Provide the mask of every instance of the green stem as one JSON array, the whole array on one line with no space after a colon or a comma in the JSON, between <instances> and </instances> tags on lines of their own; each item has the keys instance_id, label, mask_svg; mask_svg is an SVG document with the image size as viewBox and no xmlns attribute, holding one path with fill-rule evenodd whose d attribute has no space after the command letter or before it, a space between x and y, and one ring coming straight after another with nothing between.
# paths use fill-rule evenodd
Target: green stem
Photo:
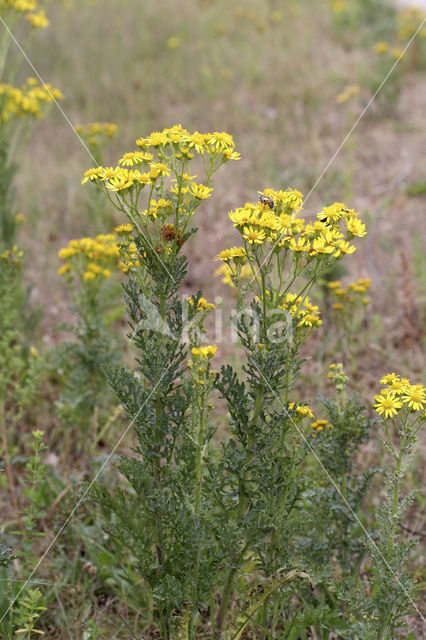
<instances>
[{"instance_id":1,"label":"green stem","mask_svg":"<svg viewBox=\"0 0 426 640\"><path fill-rule=\"evenodd\" d=\"M238 570L241 561L248 546L249 542L247 541L242 551L239 555L234 567L230 570L225 587L218 616L215 640L219 640L221 637L222 630L232 591L234 580ZM250 466L254 453L255 438L254 427L256 426L260 411L264 394L264 386L260 385L257 390L252 422L252 426L249 433L247 443L247 466ZM247 503L247 494L244 486L249 478L249 470L247 469L240 480L239 487L239 501L237 513L237 520L240 521L244 515Z\"/></svg>"},{"instance_id":2,"label":"green stem","mask_svg":"<svg viewBox=\"0 0 426 640\"><path fill-rule=\"evenodd\" d=\"M232 592L234 580L248 547L249 542L248 540L240 553L235 563L235 565L230 571L228 575L224 590L217 620L216 631L215 629L214 640L220 640L222 636L222 631L224 622L228 607L229 602Z\"/></svg>"},{"instance_id":3,"label":"green stem","mask_svg":"<svg viewBox=\"0 0 426 640\"><path fill-rule=\"evenodd\" d=\"M196 468L195 481L195 496L194 511L198 525L200 520L201 506L202 482L203 473L202 472L202 452L205 428L204 398L202 393L201 401L201 405L199 414L197 440ZM199 581L200 556L201 548L201 533L199 530L196 548L193 578L193 588L192 592L193 606L193 610L190 628L190 637L193 637L193 627L194 619L197 609Z\"/></svg>"}]
</instances>

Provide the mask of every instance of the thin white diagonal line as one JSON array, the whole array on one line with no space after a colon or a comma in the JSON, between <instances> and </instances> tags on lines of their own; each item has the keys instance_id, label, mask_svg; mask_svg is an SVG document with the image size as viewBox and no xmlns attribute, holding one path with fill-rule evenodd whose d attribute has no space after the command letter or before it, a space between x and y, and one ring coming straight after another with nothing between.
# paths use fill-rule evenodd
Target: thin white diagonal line
<instances>
[{"instance_id":1,"label":"thin white diagonal line","mask_svg":"<svg viewBox=\"0 0 426 640\"><path fill-rule=\"evenodd\" d=\"M40 74L33 64L12 32L2 17L0 17L1 22L11 37L21 53L51 98L66 121L69 125L80 142L89 155L96 166L99 167L99 166L83 139L79 134L69 118L53 94L48 85L47 86ZM149 238L146 238L154 254L158 259L172 281L175 282L173 277L150 242ZM123 203L128 213L141 235L144 235L136 220L131 216L129 208L123 198Z\"/></svg>"},{"instance_id":2,"label":"thin white diagonal line","mask_svg":"<svg viewBox=\"0 0 426 640\"><path fill-rule=\"evenodd\" d=\"M420 30L426 22L426 18L422 20L422 21L411 38L408 42L399 56L394 63L360 115L355 122L323 170L304 200L305 204L329 168L332 164L351 135L375 99L394 70L409 47ZM280 240L284 235L286 230L283 230L274 244L272 248L262 262L250 282L250 284L256 279L257 275L262 267L269 258Z\"/></svg>"},{"instance_id":3,"label":"thin white diagonal line","mask_svg":"<svg viewBox=\"0 0 426 640\"><path fill-rule=\"evenodd\" d=\"M0 620L1 623L31 579L45 558L68 523L83 501L98 477L103 470L130 429L138 417L143 408L150 399L172 364L171 362L164 370L160 378L125 430L120 437L116 444L103 463L86 489L69 514L65 521L61 526L47 547L31 573L22 586Z\"/></svg>"},{"instance_id":4,"label":"thin white diagonal line","mask_svg":"<svg viewBox=\"0 0 426 640\"><path fill-rule=\"evenodd\" d=\"M371 98L338 148L329 161L304 200L306 202L315 189L318 184L333 162L367 111L381 90L407 50L426 21L426 17L421 23L396 60Z\"/></svg>"},{"instance_id":5,"label":"thin white diagonal line","mask_svg":"<svg viewBox=\"0 0 426 640\"><path fill-rule=\"evenodd\" d=\"M67 518L53 538L46 549L29 576L20 589L18 593L0 620L0 624L27 585L50 550L76 511L84 500L88 492L106 465L114 454L116 450L136 420L140 413L155 391L171 365L171 362L164 370L160 378L145 401L129 424L85 491L71 511ZM58 102L25 52L2 17L0 17L1 22L32 69L40 81L45 87L52 99L82 145L86 150L94 163L98 166L96 161L84 141L78 133L69 118ZM174 279L161 259L155 251L154 251L165 270L173 282ZM143 235L142 231L136 223L139 232Z\"/></svg>"},{"instance_id":6,"label":"thin white diagonal line","mask_svg":"<svg viewBox=\"0 0 426 640\"><path fill-rule=\"evenodd\" d=\"M292 425L294 426L327 477L331 482L337 491L343 501L359 525L371 544L376 550L387 567L399 584L422 620L422 621L426 623L426 619L408 593L393 570L360 520L343 494L333 478L327 470L319 457L311 445L297 425L281 400L269 383L256 363L253 362L264 381L267 386L284 410Z\"/></svg>"}]
</instances>

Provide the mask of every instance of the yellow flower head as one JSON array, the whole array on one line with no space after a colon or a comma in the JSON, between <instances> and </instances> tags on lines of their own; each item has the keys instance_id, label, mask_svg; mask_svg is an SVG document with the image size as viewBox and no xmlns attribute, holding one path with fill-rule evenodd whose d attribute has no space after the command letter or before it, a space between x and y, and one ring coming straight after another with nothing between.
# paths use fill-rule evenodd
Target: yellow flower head
<instances>
[{"instance_id":1,"label":"yellow flower head","mask_svg":"<svg viewBox=\"0 0 426 640\"><path fill-rule=\"evenodd\" d=\"M376 411L380 415L384 415L386 419L397 415L399 410L402 406L401 402L394 392L384 389L381 394L375 396L376 405L373 405Z\"/></svg>"},{"instance_id":2,"label":"yellow flower head","mask_svg":"<svg viewBox=\"0 0 426 640\"><path fill-rule=\"evenodd\" d=\"M374 51L379 54L383 54L389 51L389 43L382 41L377 43L374 46Z\"/></svg>"},{"instance_id":3,"label":"yellow flower head","mask_svg":"<svg viewBox=\"0 0 426 640\"><path fill-rule=\"evenodd\" d=\"M115 227L115 232L120 235L126 235L130 234L133 230L133 225L129 223L127 224L122 224Z\"/></svg>"},{"instance_id":4,"label":"yellow flower head","mask_svg":"<svg viewBox=\"0 0 426 640\"><path fill-rule=\"evenodd\" d=\"M191 189L192 195L196 198L201 200L206 199L210 197L212 192L213 192L213 189L206 186L202 184L197 184L195 182L191 183Z\"/></svg>"},{"instance_id":5,"label":"yellow flower head","mask_svg":"<svg viewBox=\"0 0 426 640\"><path fill-rule=\"evenodd\" d=\"M249 244L261 244L265 241L266 235L264 230L262 229L259 230L252 226L244 227L243 237L247 240Z\"/></svg>"},{"instance_id":6,"label":"yellow flower head","mask_svg":"<svg viewBox=\"0 0 426 640\"><path fill-rule=\"evenodd\" d=\"M193 356L194 356L201 359L209 359L214 356L217 350L217 345L212 345L214 346L194 347L193 347L191 351Z\"/></svg>"},{"instance_id":7,"label":"yellow flower head","mask_svg":"<svg viewBox=\"0 0 426 640\"><path fill-rule=\"evenodd\" d=\"M406 385L403 390L404 395L400 398L404 404L407 404L412 411L423 411L425 402L426 404L425 390L422 385Z\"/></svg>"}]
</instances>

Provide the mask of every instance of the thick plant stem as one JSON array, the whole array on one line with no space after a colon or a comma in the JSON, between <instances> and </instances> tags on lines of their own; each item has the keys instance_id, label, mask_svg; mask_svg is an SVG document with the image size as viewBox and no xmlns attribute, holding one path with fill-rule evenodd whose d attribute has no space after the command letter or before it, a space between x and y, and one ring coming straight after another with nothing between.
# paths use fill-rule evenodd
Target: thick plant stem
<instances>
[{"instance_id":1,"label":"thick plant stem","mask_svg":"<svg viewBox=\"0 0 426 640\"><path fill-rule=\"evenodd\" d=\"M218 615L214 637L214 640L220 640L222 636L222 630L230 598L231 597L234 580L239 568L239 566L248 548L249 542L247 542L241 551L237 559L234 567L230 571L226 582Z\"/></svg>"}]
</instances>

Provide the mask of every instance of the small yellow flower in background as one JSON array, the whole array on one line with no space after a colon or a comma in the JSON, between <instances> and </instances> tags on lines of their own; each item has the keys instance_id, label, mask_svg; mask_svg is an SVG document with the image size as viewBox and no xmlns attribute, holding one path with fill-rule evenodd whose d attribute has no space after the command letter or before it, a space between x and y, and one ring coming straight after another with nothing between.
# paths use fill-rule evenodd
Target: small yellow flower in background
<instances>
[{"instance_id":1,"label":"small yellow flower in background","mask_svg":"<svg viewBox=\"0 0 426 640\"><path fill-rule=\"evenodd\" d=\"M58 255L66 263L58 269L58 275L63 275L74 272L85 281L89 282L102 275L105 278L110 278L112 273L112 269L116 270L121 268L119 264L122 251L122 244L117 244L117 237L113 234L99 234L93 238L85 237L71 240L66 247L59 250Z\"/></svg>"},{"instance_id":2,"label":"small yellow flower in background","mask_svg":"<svg viewBox=\"0 0 426 640\"><path fill-rule=\"evenodd\" d=\"M386 41L382 41L377 43L374 45L374 51L379 54L383 54L389 51L389 43L385 42Z\"/></svg>"},{"instance_id":3,"label":"small yellow flower in background","mask_svg":"<svg viewBox=\"0 0 426 640\"><path fill-rule=\"evenodd\" d=\"M71 270L71 266L69 264L65 264L60 267L57 272L60 276L64 275L67 273Z\"/></svg>"},{"instance_id":4,"label":"small yellow flower in background","mask_svg":"<svg viewBox=\"0 0 426 640\"><path fill-rule=\"evenodd\" d=\"M26 220L25 216L23 214L19 213L18 212L15 216L15 222L19 224L23 224Z\"/></svg>"},{"instance_id":5,"label":"small yellow flower in background","mask_svg":"<svg viewBox=\"0 0 426 640\"><path fill-rule=\"evenodd\" d=\"M400 47L396 47L392 49L391 53L391 57L396 60L400 58L404 55L404 49Z\"/></svg>"},{"instance_id":6,"label":"small yellow flower in background","mask_svg":"<svg viewBox=\"0 0 426 640\"><path fill-rule=\"evenodd\" d=\"M172 49L177 47L181 44L181 40L176 36L172 36L168 38L167 43L167 47Z\"/></svg>"},{"instance_id":7,"label":"small yellow flower in background","mask_svg":"<svg viewBox=\"0 0 426 640\"><path fill-rule=\"evenodd\" d=\"M30 349L30 355L34 358L38 358L38 352L35 347L31 346Z\"/></svg>"},{"instance_id":8,"label":"small yellow flower in background","mask_svg":"<svg viewBox=\"0 0 426 640\"><path fill-rule=\"evenodd\" d=\"M403 41L409 40L417 31L421 38L426 36L426 29L423 27L418 31L420 25L422 25L426 18L426 12L419 8L414 6L401 10L397 16L398 28L398 38Z\"/></svg>"},{"instance_id":9,"label":"small yellow flower in background","mask_svg":"<svg viewBox=\"0 0 426 640\"><path fill-rule=\"evenodd\" d=\"M277 23L281 22L283 18L283 14L282 11L276 10L270 16L272 22L277 24Z\"/></svg>"},{"instance_id":10,"label":"small yellow flower in background","mask_svg":"<svg viewBox=\"0 0 426 640\"><path fill-rule=\"evenodd\" d=\"M345 12L348 8L348 4L346 0L332 0L331 4L331 8L332 10L335 14L339 14Z\"/></svg>"},{"instance_id":11,"label":"small yellow flower in background","mask_svg":"<svg viewBox=\"0 0 426 640\"><path fill-rule=\"evenodd\" d=\"M360 94L361 88L359 84L353 84L345 87L343 91L337 95L336 100L337 103L340 104L345 102L351 98Z\"/></svg>"},{"instance_id":12,"label":"small yellow flower in background","mask_svg":"<svg viewBox=\"0 0 426 640\"><path fill-rule=\"evenodd\" d=\"M45 14L44 10L41 10L37 13L32 13L25 16L30 23L33 28L44 28L48 27L50 23L48 19Z\"/></svg>"},{"instance_id":13,"label":"small yellow flower in background","mask_svg":"<svg viewBox=\"0 0 426 640\"><path fill-rule=\"evenodd\" d=\"M318 434L319 433L324 430L324 428L330 429L334 427L333 426L328 420L323 419L319 419L311 423L311 429L313 429L313 433L311 434L313 438L316 438Z\"/></svg>"},{"instance_id":14,"label":"small yellow flower in background","mask_svg":"<svg viewBox=\"0 0 426 640\"><path fill-rule=\"evenodd\" d=\"M87 142L89 146L104 146L108 139L113 137L117 130L117 125L109 122L96 122L98 121L84 125L78 124L75 128L77 133Z\"/></svg>"},{"instance_id":15,"label":"small yellow flower in background","mask_svg":"<svg viewBox=\"0 0 426 640\"><path fill-rule=\"evenodd\" d=\"M341 281L331 281L333 282L329 282L327 285L329 289L333 289L340 288L341 286Z\"/></svg>"}]
</instances>

